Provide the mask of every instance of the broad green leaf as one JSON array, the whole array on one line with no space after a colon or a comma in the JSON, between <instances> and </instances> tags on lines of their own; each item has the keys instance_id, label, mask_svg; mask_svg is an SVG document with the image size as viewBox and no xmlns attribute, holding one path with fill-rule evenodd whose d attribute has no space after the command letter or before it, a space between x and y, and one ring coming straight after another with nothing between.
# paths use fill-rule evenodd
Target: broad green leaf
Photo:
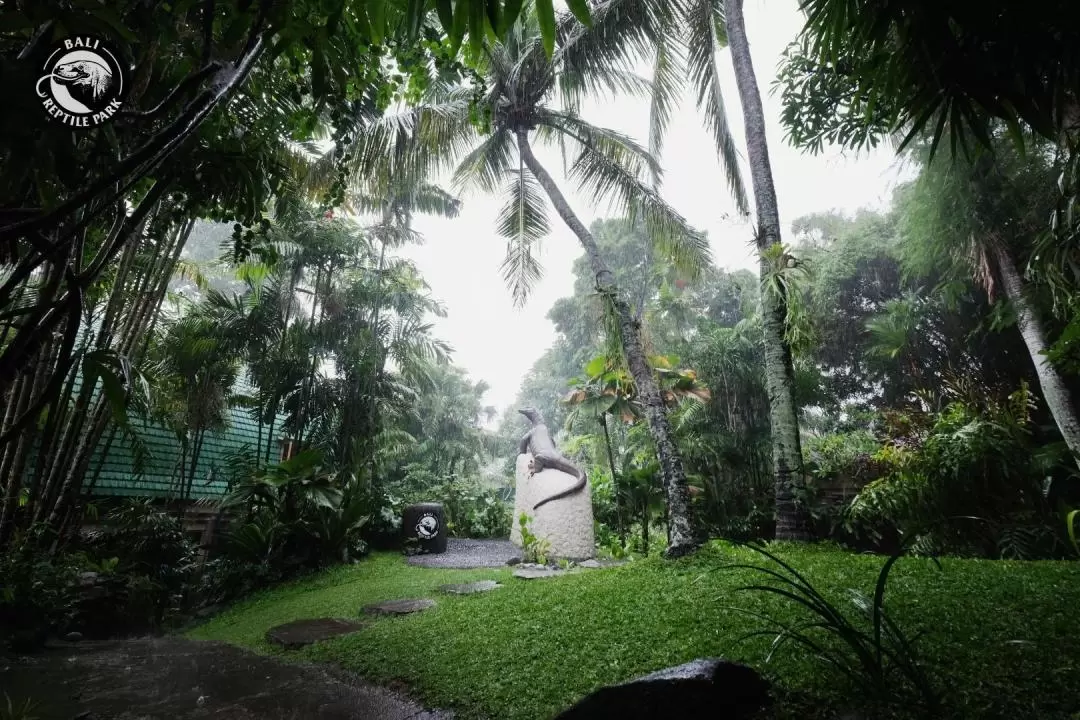
<instances>
[{"instance_id":1,"label":"broad green leaf","mask_svg":"<svg viewBox=\"0 0 1080 720\"><path fill-rule=\"evenodd\" d=\"M593 377L600 375L604 372L607 364L607 358L602 355L594 358L588 363L585 369L588 376Z\"/></svg>"},{"instance_id":2,"label":"broad green leaf","mask_svg":"<svg viewBox=\"0 0 1080 720\"><path fill-rule=\"evenodd\" d=\"M546 54L550 58L553 54L556 37L556 22L555 13L552 0L536 0L536 12L541 32L542 40Z\"/></svg>"},{"instance_id":3,"label":"broad green leaf","mask_svg":"<svg viewBox=\"0 0 1080 720\"><path fill-rule=\"evenodd\" d=\"M407 29L407 39L411 41L415 40L419 34L425 13L426 0L409 0L406 13Z\"/></svg>"},{"instance_id":4,"label":"broad green leaf","mask_svg":"<svg viewBox=\"0 0 1080 720\"><path fill-rule=\"evenodd\" d=\"M576 18L588 28L592 26L591 14L587 0L567 0L567 6Z\"/></svg>"},{"instance_id":5,"label":"broad green leaf","mask_svg":"<svg viewBox=\"0 0 1080 720\"><path fill-rule=\"evenodd\" d=\"M366 4L368 19L370 24L371 38L373 43L377 45L382 43L386 28L385 0L367 0Z\"/></svg>"},{"instance_id":6,"label":"broad green leaf","mask_svg":"<svg viewBox=\"0 0 1080 720\"><path fill-rule=\"evenodd\" d=\"M475 58L479 58L483 50L484 40L486 31L485 26L486 19L485 6L482 0L469 0L468 5L469 14L468 19L468 29L470 50Z\"/></svg>"},{"instance_id":7,"label":"broad green leaf","mask_svg":"<svg viewBox=\"0 0 1080 720\"><path fill-rule=\"evenodd\" d=\"M523 0L506 0L500 19L500 26L496 29L499 36L503 37L516 22L521 12Z\"/></svg>"},{"instance_id":8,"label":"broad green leaf","mask_svg":"<svg viewBox=\"0 0 1080 720\"><path fill-rule=\"evenodd\" d=\"M450 33L454 23L454 9L451 0L435 0L436 10L439 20L445 32Z\"/></svg>"},{"instance_id":9,"label":"broad green leaf","mask_svg":"<svg viewBox=\"0 0 1080 720\"><path fill-rule=\"evenodd\" d=\"M450 50L452 55L456 55L466 34L469 18L468 19L469 3L459 0L454 9L453 22L448 34L450 38Z\"/></svg>"},{"instance_id":10,"label":"broad green leaf","mask_svg":"<svg viewBox=\"0 0 1080 720\"><path fill-rule=\"evenodd\" d=\"M486 11L488 20L490 24L490 28L496 32L496 41L501 37L498 33L498 28L502 25L501 14L501 0L486 0Z\"/></svg>"}]
</instances>

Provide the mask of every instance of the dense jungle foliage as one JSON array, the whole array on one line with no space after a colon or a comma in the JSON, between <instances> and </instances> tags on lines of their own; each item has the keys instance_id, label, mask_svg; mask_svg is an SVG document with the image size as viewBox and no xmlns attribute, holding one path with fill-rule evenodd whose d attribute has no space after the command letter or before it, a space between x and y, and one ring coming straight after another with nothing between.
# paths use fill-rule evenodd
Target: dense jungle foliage
<instances>
[{"instance_id":1,"label":"dense jungle foliage","mask_svg":"<svg viewBox=\"0 0 1080 720\"><path fill-rule=\"evenodd\" d=\"M927 1L802 0L804 27L788 48L776 78L786 142L809 152L894 145L909 174L885 210L819 211L782 226L766 138L766 120L741 0L573 0L562 10L549 1L125 0L113 3L16 0L0 4L0 79L4 88L31 88L52 45L78 33L108 35L132 71L123 110L112 123L78 132L47 117L32 92L10 92L0 126L0 634L25 650L68 631L102 635L160 629L303 573L359 561L373 548L401 549L403 507L421 501L443 502L451 535L478 539L509 536L520 406L538 407L564 453L585 468L591 484L599 553L617 558L692 555L707 539L832 541L849 550L1014 560L1076 560L1080 491L1078 194L1080 190L1080 74L1077 9L1061 1L983 3L976 13ZM581 244L572 293L549 308L557 339L525 376L514 408L488 407L486 383L459 366L432 321L448 312L402 249L421 243L416 216L458 217L466 191L503 197L493 232L506 240L506 301L523 304L543 274L536 245L561 222ZM708 238L663 190L663 143L677 112L698 113L725 183L714 191L754 225L747 237ZM584 118L587 103L618 96L649 107L649 137L640 140ZM164 434L176 449L165 491L139 491ZM731 242L753 244L758 270L718 268L710 247ZM255 428L255 441L209 463L212 439L234 429L240 416ZM99 485L107 457L129 457L131 490L121 497ZM745 147L737 142L720 87L729 67L736 80ZM588 225L565 193L572 189L608 214ZM540 147L560 152L563 168L541 162ZM193 534L193 512L208 526Z\"/></svg>"}]
</instances>

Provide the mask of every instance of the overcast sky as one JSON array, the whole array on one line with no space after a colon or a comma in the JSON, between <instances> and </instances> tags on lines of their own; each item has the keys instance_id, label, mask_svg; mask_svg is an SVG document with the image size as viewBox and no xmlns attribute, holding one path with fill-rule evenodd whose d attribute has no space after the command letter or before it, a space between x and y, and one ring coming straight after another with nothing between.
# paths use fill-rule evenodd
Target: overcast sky
<instances>
[{"instance_id":1,"label":"overcast sky","mask_svg":"<svg viewBox=\"0 0 1080 720\"><path fill-rule=\"evenodd\" d=\"M493 230L502 199L478 194L465 196L461 215L453 220L419 217L414 226L426 236L426 244L405 249L448 310L448 317L436 320L436 335L453 345L455 362L466 369L474 380L485 379L491 387L484 401L502 411L514 400L523 376L555 339L555 330L545 316L555 299L572 293L571 263L582 253L576 238L556 216L551 217L552 234L543 240L539 255L546 273L523 309L516 309L499 272L506 244ZM759 84L763 91L770 152L781 217L787 233L790 222L807 213L837 209L850 213L861 207L885 207L898 179L898 164L890 150L858 154L829 150L818 156L805 155L783 143L779 95L771 92L781 53L802 27L796 0L746 0L746 23ZM737 220L709 135L705 131L689 96L671 122L662 159L664 197L695 226L708 232L716 265L721 267L754 269L750 225ZM618 99L583 108L582 115L597 125L625 132L645 143L648 124L648 103L634 99ZM606 204L579 195L564 178L559 153L540 149L537 155L562 186L574 210L587 224L596 218L612 216ZM727 51L717 56L724 79L723 93L738 147L745 148L740 105ZM745 183L750 188L749 170L744 168Z\"/></svg>"}]
</instances>

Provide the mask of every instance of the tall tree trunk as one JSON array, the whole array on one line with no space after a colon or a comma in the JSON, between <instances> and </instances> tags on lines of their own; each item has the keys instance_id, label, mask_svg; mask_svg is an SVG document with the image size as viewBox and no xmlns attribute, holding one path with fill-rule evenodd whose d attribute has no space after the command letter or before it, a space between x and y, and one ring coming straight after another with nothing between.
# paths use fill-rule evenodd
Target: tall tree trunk
<instances>
[{"instance_id":1,"label":"tall tree trunk","mask_svg":"<svg viewBox=\"0 0 1080 720\"><path fill-rule=\"evenodd\" d=\"M384 368L385 358L379 339L379 325L383 299L383 276L386 246L389 240L383 236L380 240L380 251L377 268L377 286L373 311L372 334L375 359L369 386L369 400L367 409L368 455L369 481L373 483L376 477L377 467L375 438L377 434L375 430L376 416L376 390ZM383 223L389 222L389 210L384 212Z\"/></svg>"},{"instance_id":2,"label":"tall tree trunk","mask_svg":"<svg viewBox=\"0 0 1080 720\"><path fill-rule=\"evenodd\" d=\"M645 556L648 556L650 543L649 529L650 522L648 505L646 504L642 514L642 540L643 546L642 551Z\"/></svg>"},{"instance_id":3,"label":"tall tree trunk","mask_svg":"<svg viewBox=\"0 0 1080 720\"><path fill-rule=\"evenodd\" d=\"M1076 458L1080 459L1080 423L1073 404L1070 393L1057 369L1050 363L1045 353L1049 345L1045 330L1034 308L1026 296L1022 279L1008 249L998 242L990 248L999 271L1006 294L1016 311L1018 327L1034 364L1043 397L1067 445Z\"/></svg>"},{"instance_id":4,"label":"tall tree trunk","mask_svg":"<svg viewBox=\"0 0 1080 720\"><path fill-rule=\"evenodd\" d=\"M206 432L206 428L199 428L196 432L192 453L186 488L182 496L182 500L191 500L194 483Z\"/></svg>"},{"instance_id":5,"label":"tall tree trunk","mask_svg":"<svg viewBox=\"0 0 1080 720\"><path fill-rule=\"evenodd\" d=\"M562 219L578 238L586 253L600 292L609 295L616 311L622 336L623 350L645 412L650 432L656 445L667 503L668 521L670 532L669 544L665 554L669 557L678 557L694 551L701 544L693 522L687 479L652 369L648 364L641 339L640 326L627 302L618 292L613 274L603 261L594 237L575 214L551 176L535 157L528 141L526 130L517 130L518 147L521 158L543 188Z\"/></svg>"},{"instance_id":6,"label":"tall tree trunk","mask_svg":"<svg viewBox=\"0 0 1080 720\"><path fill-rule=\"evenodd\" d=\"M785 335L787 310L787 296L768 288L768 275L772 271L766 258L769 251L781 243L781 227L767 144L764 113L750 52L743 13L743 0L725 0L728 37L744 118L749 161L757 213L756 241L759 253L762 287L760 303L764 329L766 386L769 397L776 503L776 540L806 540L810 538L809 514L802 497L805 489L805 480L794 391L794 372L791 351Z\"/></svg>"},{"instance_id":7,"label":"tall tree trunk","mask_svg":"<svg viewBox=\"0 0 1080 720\"><path fill-rule=\"evenodd\" d=\"M308 373L302 379L298 403L296 424L297 428L296 443L298 451L303 449L303 438L306 427L307 414L304 407L310 400L311 390L314 386L314 381L318 360L318 354L317 343L312 339L311 360ZM317 273L312 296L312 307L309 319L308 330L309 338L313 338L316 325L316 315L317 309L319 317L318 324L323 324L325 306L319 306L319 294L323 281L323 268L321 262L317 268ZM328 288L333 267L332 262L328 266L326 279Z\"/></svg>"}]
</instances>

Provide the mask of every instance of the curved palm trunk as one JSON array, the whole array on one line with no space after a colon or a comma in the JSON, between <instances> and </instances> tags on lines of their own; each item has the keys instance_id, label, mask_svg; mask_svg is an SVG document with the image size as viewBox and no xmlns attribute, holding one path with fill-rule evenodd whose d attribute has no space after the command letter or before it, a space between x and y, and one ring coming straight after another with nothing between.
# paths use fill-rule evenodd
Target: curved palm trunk
<instances>
[{"instance_id":1,"label":"curved palm trunk","mask_svg":"<svg viewBox=\"0 0 1080 720\"><path fill-rule=\"evenodd\" d=\"M781 242L781 228L767 145L764 114L749 47L743 14L743 0L727 0L725 4L728 36L743 113L758 223L756 241L761 262L760 270L762 282L761 307L764 328L766 385L769 397L776 503L776 540L805 540L810 538L808 510L798 497L805 485L794 390L794 374L791 351L785 336L787 298L766 288L765 283L769 270L764 253Z\"/></svg>"},{"instance_id":2,"label":"curved palm trunk","mask_svg":"<svg viewBox=\"0 0 1080 720\"><path fill-rule=\"evenodd\" d=\"M1080 458L1080 422L1075 411L1069 391L1059 373L1051 364L1044 353L1049 345L1044 327L1024 292L1023 282L1008 249L996 243L990 250L998 267L1006 294L1016 311L1018 327L1034 364L1043 397L1068 447L1075 457Z\"/></svg>"},{"instance_id":3,"label":"curved palm trunk","mask_svg":"<svg viewBox=\"0 0 1080 720\"><path fill-rule=\"evenodd\" d=\"M692 521L689 492L685 472L653 373L647 361L640 335L640 326L626 300L618 294L613 275L604 262L593 236L573 211L551 176L535 157L529 144L526 129L517 130L518 147L521 158L543 188L562 219L578 238L586 253L600 292L610 295L618 317L625 356L644 408L650 432L656 445L667 502L669 531L669 543L666 553L667 557L678 557L694 551L700 543Z\"/></svg>"}]
</instances>

